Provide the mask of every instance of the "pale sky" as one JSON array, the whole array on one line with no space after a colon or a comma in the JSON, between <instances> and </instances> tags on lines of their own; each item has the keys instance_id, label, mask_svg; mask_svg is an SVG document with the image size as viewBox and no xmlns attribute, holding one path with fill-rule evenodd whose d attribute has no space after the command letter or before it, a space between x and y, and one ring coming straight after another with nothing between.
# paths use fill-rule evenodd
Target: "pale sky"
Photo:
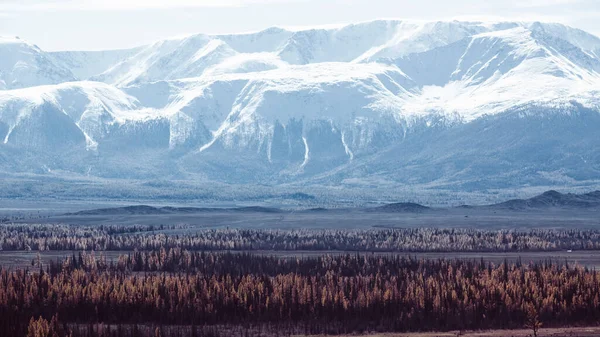
<instances>
[{"instance_id":1,"label":"pale sky","mask_svg":"<svg viewBox=\"0 0 600 337\"><path fill-rule=\"evenodd\" d=\"M17 36L36 44L46 50L94 50L127 48L152 42L169 37L201 33L214 34L256 31L273 26L292 27L361 22L384 18L416 20L500 20L523 21L547 21L563 23L600 36L600 0L0 0L0 36Z\"/></svg>"}]
</instances>

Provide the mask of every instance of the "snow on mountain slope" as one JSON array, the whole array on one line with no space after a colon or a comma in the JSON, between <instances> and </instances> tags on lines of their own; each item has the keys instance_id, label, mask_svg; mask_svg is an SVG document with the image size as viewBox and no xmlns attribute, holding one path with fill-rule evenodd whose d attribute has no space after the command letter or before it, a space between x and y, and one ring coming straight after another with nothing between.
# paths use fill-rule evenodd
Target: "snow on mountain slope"
<instances>
[{"instance_id":1,"label":"snow on mountain slope","mask_svg":"<svg viewBox=\"0 0 600 337\"><path fill-rule=\"evenodd\" d=\"M97 145L97 141L105 135L108 124L140 117L133 112L138 108L137 101L132 97L111 86L96 82L73 82L50 86L44 86L8 91L0 91L0 123L5 126L5 134L1 135L4 144L27 147L31 150L50 149L57 146L62 147L65 139L75 140L84 140L88 149L94 149Z\"/></svg>"},{"instance_id":2,"label":"snow on mountain slope","mask_svg":"<svg viewBox=\"0 0 600 337\"><path fill-rule=\"evenodd\" d=\"M566 26L561 24L551 23L545 23L535 22L527 25L530 30L535 33L539 33L551 36L555 38L564 40L576 47L580 49L588 55L597 59L600 59L600 38L584 31Z\"/></svg>"},{"instance_id":3,"label":"snow on mountain slope","mask_svg":"<svg viewBox=\"0 0 600 337\"><path fill-rule=\"evenodd\" d=\"M54 84L75 80L75 77L69 69L56 60L49 54L43 51L38 47L17 38L0 37L0 90L13 89L21 88L39 85Z\"/></svg>"},{"instance_id":4,"label":"snow on mountain slope","mask_svg":"<svg viewBox=\"0 0 600 337\"><path fill-rule=\"evenodd\" d=\"M170 79L169 75L179 68L186 64L192 63L197 60L196 56L201 57L211 50L202 51L209 43L211 39L203 35L198 35L187 38L164 40L143 48L139 52L117 64L103 73L92 79L118 85L130 84L138 82L147 82ZM213 43L209 48L219 47Z\"/></svg>"},{"instance_id":5,"label":"snow on mountain slope","mask_svg":"<svg viewBox=\"0 0 600 337\"><path fill-rule=\"evenodd\" d=\"M517 106L502 114L482 117L469 123L460 123L450 127L429 127L413 133L401 141L373 155L355 160L348 165L300 180L299 184L320 184L362 187L375 186L381 187L396 184L403 186L420 186L436 190L447 189L462 191L479 190L483 188L495 189L518 188L525 186L570 186L594 184L600 174L600 154L597 150L600 146L600 138L596 130L600 124L600 105L592 109L585 108L575 102L567 102L553 107L529 105Z\"/></svg>"},{"instance_id":6,"label":"snow on mountain slope","mask_svg":"<svg viewBox=\"0 0 600 337\"><path fill-rule=\"evenodd\" d=\"M92 78L93 79L121 86L131 85L137 83L158 81L201 76L207 68L218 64L230 57L234 56L238 53L221 40L202 35L198 35L181 39L165 40L144 48L137 53L99 75Z\"/></svg>"},{"instance_id":7,"label":"snow on mountain slope","mask_svg":"<svg viewBox=\"0 0 600 337\"><path fill-rule=\"evenodd\" d=\"M485 25L481 23L449 22L418 23L394 20L381 20L333 28L291 31L279 28L273 28L254 33L226 35L195 35L183 38L164 40L143 48L137 53L94 79L121 86L131 85L135 83L202 76L205 71L216 65L220 72L241 60L251 60L251 64L235 68L235 72L250 72L284 66L288 63L297 65L324 62L372 61L385 57L397 57L414 52L425 51L445 45L475 34L501 28L506 28L510 24ZM235 60L228 59L237 56Z\"/></svg>"},{"instance_id":8,"label":"snow on mountain slope","mask_svg":"<svg viewBox=\"0 0 600 337\"><path fill-rule=\"evenodd\" d=\"M340 28L330 29L315 29L298 31L291 35L279 52L280 57L285 61L292 64L303 64L323 62L350 62L372 48L386 42L395 35L397 31L405 31L413 29L413 26L405 25L400 21L375 21L361 24L344 26Z\"/></svg>"},{"instance_id":9,"label":"snow on mountain slope","mask_svg":"<svg viewBox=\"0 0 600 337\"><path fill-rule=\"evenodd\" d=\"M395 108L403 97L409 95L414 84L396 67L373 64L354 64L350 66L342 63L323 63L303 66L292 66L263 72L220 74L184 80L154 83L124 88L129 94L152 93L147 100L141 97L141 101L151 105L170 118L172 127L172 148L185 144L195 150L205 150L217 143L223 144L229 148L250 149L258 150L255 145L259 143L270 148L274 130L279 126L295 125L301 128L298 136L302 138L302 127L324 122L333 127L353 129L354 133L343 141L338 134L338 142L344 142L343 148L344 156L348 156L352 146L366 148L376 132L368 127L385 124L379 119L395 121L396 125L403 119ZM362 128L362 133L357 133L356 128Z\"/></svg>"},{"instance_id":10,"label":"snow on mountain slope","mask_svg":"<svg viewBox=\"0 0 600 337\"><path fill-rule=\"evenodd\" d=\"M138 52L140 48L132 48L134 49L99 51L71 51L49 52L49 54L71 71L78 80L86 80L102 73L116 64Z\"/></svg>"},{"instance_id":11,"label":"snow on mountain slope","mask_svg":"<svg viewBox=\"0 0 600 337\"><path fill-rule=\"evenodd\" d=\"M442 111L459 114L468 121L486 114L495 114L529 102L546 103L552 105L554 101L574 99L597 87L600 76L600 60L590 57L587 53L563 40L519 26L515 28L479 34L438 49L423 53L411 54L394 62L422 87L421 93L406 105L405 109L423 114Z\"/></svg>"},{"instance_id":12,"label":"snow on mountain slope","mask_svg":"<svg viewBox=\"0 0 600 337\"><path fill-rule=\"evenodd\" d=\"M413 53L423 52L448 45L449 44L479 33L490 31L500 26L495 25L491 27L480 23L460 22L454 21L452 22L433 22L425 23L403 22L398 22L393 35L383 43L379 45L375 45L363 54L357 57L355 61L375 61L381 58L395 58L407 55ZM501 26L503 29L508 27Z\"/></svg>"},{"instance_id":13,"label":"snow on mountain slope","mask_svg":"<svg viewBox=\"0 0 600 337\"><path fill-rule=\"evenodd\" d=\"M348 85L345 80L325 77L359 70L371 75L375 73L361 68L353 69L345 63L322 63L263 73L243 89L227 119L214 134L213 141L203 146L201 151L209 151L213 146L218 154L229 149L250 149L272 163L281 160L280 154L297 165L298 169L313 165L313 173L329 168L328 163L339 165L355 157L366 154L382 145L388 145L424 127L450 127L458 121L466 123L491 115L499 115L518 107L525 107L520 113L530 112L537 119L545 113L554 114L563 111L570 114L572 102L577 102L584 109L598 110L600 99L597 95L600 79L594 67L585 69L576 63L578 59L586 58L588 54L567 48L570 53L562 54L566 41L556 41L534 34L523 26L499 31L482 33L450 45L441 53L432 51L414 55L412 60L417 64L423 64L432 74L446 74L436 85L418 85L411 80L419 81L418 73L409 73L411 79L406 78L398 69L396 79L391 83L402 83L394 89L385 86L385 77L376 75L380 85L364 86L363 77L352 75L355 84ZM441 55L447 63L427 62L431 55ZM269 82L274 74L281 76L273 83ZM321 121L328 123L331 132L326 130ZM321 77L325 78L322 83L315 85L312 80L319 81ZM324 151L317 156L310 148ZM341 90L332 89L330 83L335 83ZM382 137L376 142L372 141L373 135ZM307 81L298 78L317 76ZM590 65L597 61L589 59ZM391 127L387 131L382 125Z\"/></svg>"},{"instance_id":14,"label":"snow on mountain slope","mask_svg":"<svg viewBox=\"0 0 600 337\"><path fill-rule=\"evenodd\" d=\"M436 50L481 34L505 31L518 28L547 39L564 40L568 45L580 50L590 58L596 58L600 47L599 39L582 31L556 24L538 23L504 22L492 23L451 21L417 22L394 20L380 20L325 29L309 29L293 31L277 28L273 28L254 33L223 35L194 35L183 38L164 40L143 48L94 79L117 85L121 87L139 83L201 76L206 72L253 72L284 67L288 64L304 64L326 62L376 62L382 59L393 59Z\"/></svg>"},{"instance_id":15,"label":"snow on mountain slope","mask_svg":"<svg viewBox=\"0 0 600 337\"><path fill-rule=\"evenodd\" d=\"M239 53L264 53L268 52L272 53L281 49L286 41L293 35L293 32L280 28L274 27L254 33L235 34L227 35L217 35L213 37L223 41L226 43Z\"/></svg>"},{"instance_id":16,"label":"snow on mountain slope","mask_svg":"<svg viewBox=\"0 0 600 337\"><path fill-rule=\"evenodd\" d=\"M224 61L206 71L207 74L213 75L232 73L250 73L259 72L276 69L287 67L289 64L283 61L273 53L268 53L264 52L262 53L249 53L239 54L224 60Z\"/></svg>"},{"instance_id":17,"label":"snow on mountain slope","mask_svg":"<svg viewBox=\"0 0 600 337\"><path fill-rule=\"evenodd\" d=\"M355 152L368 146L377 130L369 129L381 126L383 121L400 123L402 113L395 108L401 105L402 96L411 94L408 91L412 83L396 68L372 64L347 66L339 63L325 63L316 65L296 67L262 73L258 76L245 76L250 80L238 95L226 120L215 132L213 141L202 147L203 151L218 141L227 147L244 148L254 144L255 148L265 146L267 157L271 161L274 134L279 126L285 129L294 126L299 128L297 137L304 137L303 142L311 143L318 140L310 137L307 133L312 124L321 127L324 122L336 135L337 141L346 156L351 156L352 146ZM345 131L353 134L344 136Z\"/></svg>"}]
</instances>

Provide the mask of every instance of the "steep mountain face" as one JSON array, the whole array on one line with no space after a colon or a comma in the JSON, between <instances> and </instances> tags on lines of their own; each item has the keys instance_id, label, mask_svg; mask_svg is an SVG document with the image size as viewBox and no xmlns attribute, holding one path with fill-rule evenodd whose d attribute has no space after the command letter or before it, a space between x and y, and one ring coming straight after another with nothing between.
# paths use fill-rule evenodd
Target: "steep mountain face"
<instances>
[{"instance_id":1,"label":"steep mountain face","mask_svg":"<svg viewBox=\"0 0 600 337\"><path fill-rule=\"evenodd\" d=\"M593 57L587 52L551 35L521 27L493 32L478 34L437 49L422 53L412 54L394 61L394 63L421 86L421 95L417 96L409 105L411 109L426 111L454 111L470 119L476 118L485 114L498 113L529 102L554 105L549 101L560 100L566 101L568 96L579 100L597 88L600 70L600 59Z\"/></svg>"},{"instance_id":2,"label":"steep mountain face","mask_svg":"<svg viewBox=\"0 0 600 337\"><path fill-rule=\"evenodd\" d=\"M66 73L63 80L49 76L44 80L71 81L76 77L94 80L0 91L0 170L7 172L28 172L59 175L66 172L109 178L200 180L234 183L297 186L304 184L335 185L367 189L406 185L471 191L512 188L517 186L600 185L600 67L600 38L560 24L530 23L431 22L377 21L334 28L293 31L275 28L255 33L231 35L197 35L164 41L127 51L45 53L28 44L21 43L46 58L55 73ZM10 76L2 70L6 90L38 83L13 71ZM45 63L13 48L0 50L0 55L40 67Z\"/></svg>"},{"instance_id":3,"label":"steep mountain face","mask_svg":"<svg viewBox=\"0 0 600 337\"><path fill-rule=\"evenodd\" d=\"M585 182L592 184L600 172L600 153L596 150L600 142L600 138L595 130L600 122L600 116L597 109L591 110L575 103L555 107L525 105L500 114L481 117L469 123L458 123L450 127L440 124L413 130L405 139L363 160L357 160L337 171L331 171L311 180L322 183L331 182L354 184L361 186L377 184L381 185L397 183L404 185L421 186L426 185L432 188L445 188L467 191L479 191L483 185L490 189L502 189L507 187L538 186L567 186Z\"/></svg>"},{"instance_id":4,"label":"steep mountain face","mask_svg":"<svg viewBox=\"0 0 600 337\"><path fill-rule=\"evenodd\" d=\"M104 72L122 61L138 52L140 48L132 48L134 49L120 50L98 51L72 51L52 52L48 53L71 71L78 80L87 80Z\"/></svg>"},{"instance_id":5,"label":"steep mountain face","mask_svg":"<svg viewBox=\"0 0 600 337\"><path fill-rule=\"evenodd\" d=\"M36 46L28 43L17 38L10 38L0 37L0 90L5 90L21 88L40 85L55 84L75 80L76 78L70 70L47 53L43 51Z\"/></svg>"},{"instance_id":6,"label":"steep mountain face","mask_svg":"<svg viewBox=\"0 0 600 337\"><path fill-rule=\"evenodd\" d=\"M188 132L178 138L178 143L191 145L196 150L186 155L186 167L194 171L208 172L213 165L230 165L244 171L241 161L264 166L263 173L273 174L278 172L285 176L294 176L324 171L348 162L356 155L371 153L392 143L403 136L408 117L396 113L395 107L402 104L401 94L408 95L413 83L395 67L372 64L356 64L350 67L337 63L324 63L263 72L259 74L241 74L229 77L226 86L223 82L195 83L191 87L207 86L198 98L187 92L181 95L188 98L168 107L175 113L183 112L199 132ZM254 168L245 176L238 174L240 179L260 173ZM199 133L207 135L199 142ZM187 143L186 138L195 139L194 143ZM216 100L220 106L214 106Z\"/></svg>"},{"instance_id":7,"label":"steep mountain face","mask_svg":"<svg viewBox=\"0 0 600 337\"><path fill-rule=\"evenodd\" d=\"M211 66L216 65L238 53L221 40L202 35L198 35L187 38L162 41L141 49L141 50L93 79L121 86L139 83L201 76L205 70Z\"/></svg>"},{"instance_id":8,"label":"steep mountain face","mask_svg":"<svg viewBox=\"0 0 600 337\"><path fill-rule=\"evenodd\" d=\"M99 141L108 135L108 127L133 115L131 111L137 107L135 98L128 96L117 89L102 83L88 82L71 82L54 86L45 86L16 90L0 92L0 123L5 126L2 136L4 146L23 148L30 153L45 152L60 153L66 149L73 150L88 150L95 149Z\"/></svg>"}]
</instances>

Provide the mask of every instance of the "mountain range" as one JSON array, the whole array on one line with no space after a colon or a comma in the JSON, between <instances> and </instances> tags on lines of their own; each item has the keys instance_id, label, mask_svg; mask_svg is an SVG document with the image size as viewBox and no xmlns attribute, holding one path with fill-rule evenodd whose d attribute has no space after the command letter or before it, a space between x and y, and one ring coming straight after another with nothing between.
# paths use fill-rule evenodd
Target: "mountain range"
<instances>
[{"instance_id":1,"label":"mountain range","mask_svg":"<svg viewBox=\"0 0 600 337\"><path fill-rule=\"evenodd\" d=\"M165 40L128 50L47 52L18 38L0 38L0 173L6 177L26 177L30 179L78 178L102 181L169 181L236 186L270 186L287 190L308 186L361 190L392 190L408 186L426 190L478 191L509 190L525 187L594 187L600 185L600 38L561 24L533 22L410 22L398 20L382 20L322 29L289 30L275 27L254 33L226 35L195 35Z\"/></svg>"}]
</instances>

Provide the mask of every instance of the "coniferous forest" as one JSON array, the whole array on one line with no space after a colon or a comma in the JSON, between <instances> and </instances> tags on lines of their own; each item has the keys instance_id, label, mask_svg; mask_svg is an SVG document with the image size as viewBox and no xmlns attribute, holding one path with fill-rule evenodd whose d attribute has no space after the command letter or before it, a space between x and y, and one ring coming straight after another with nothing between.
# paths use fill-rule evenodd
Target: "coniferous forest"
<instances>
[{"instance_id":1,"label":"coniferous forest","mask_svg":"<svg viewBox=\"0 0 600 337\"><path fill-rule=\"evenodd\" d=\"M261 336L326 335L390 332L451 331L531 328L534 332L541 327L592 326L600 323L600 276L595 270L557 260L524 262L520 259L495 263L483 259L463 258L450 259L438 258L422 259L394 252L497 252L556 251L562 249L594 250L600 241L600 232L593 230L531 230L527 231L455 229L309 230L191 230L184 226L123 226L5 225L0 228L0 245L5 253L19 254L23 251L60 251L61 257L44 261L38 254L25 266L0 265L0 336L32 337ZM274 254L278 251L313 250L312 254ZM119 251L107 259L104 251Z\"/></svg>"},{"instance_id":2,"label":"coniferous forest","mask_svg":"<svg viewBox=\"0 0 600 337\"><path fill-rule=\"evenodd\" d=\"M373 331L406 331L521 328L533 322L547 327L597 324L600 316L600 276L594 271L549 261L534 264L506 263L495 265L483 261L447 260L423 260L394 256L344 255L301 258L284 258L243 253L201 252L165 248L155 251L133 252L122 256L116 261L107 261L89 254L75 254L59 261L25 270L0 270L0 336L278 336L301 334L334 334Z\"/></svg>"}]
</instances>

